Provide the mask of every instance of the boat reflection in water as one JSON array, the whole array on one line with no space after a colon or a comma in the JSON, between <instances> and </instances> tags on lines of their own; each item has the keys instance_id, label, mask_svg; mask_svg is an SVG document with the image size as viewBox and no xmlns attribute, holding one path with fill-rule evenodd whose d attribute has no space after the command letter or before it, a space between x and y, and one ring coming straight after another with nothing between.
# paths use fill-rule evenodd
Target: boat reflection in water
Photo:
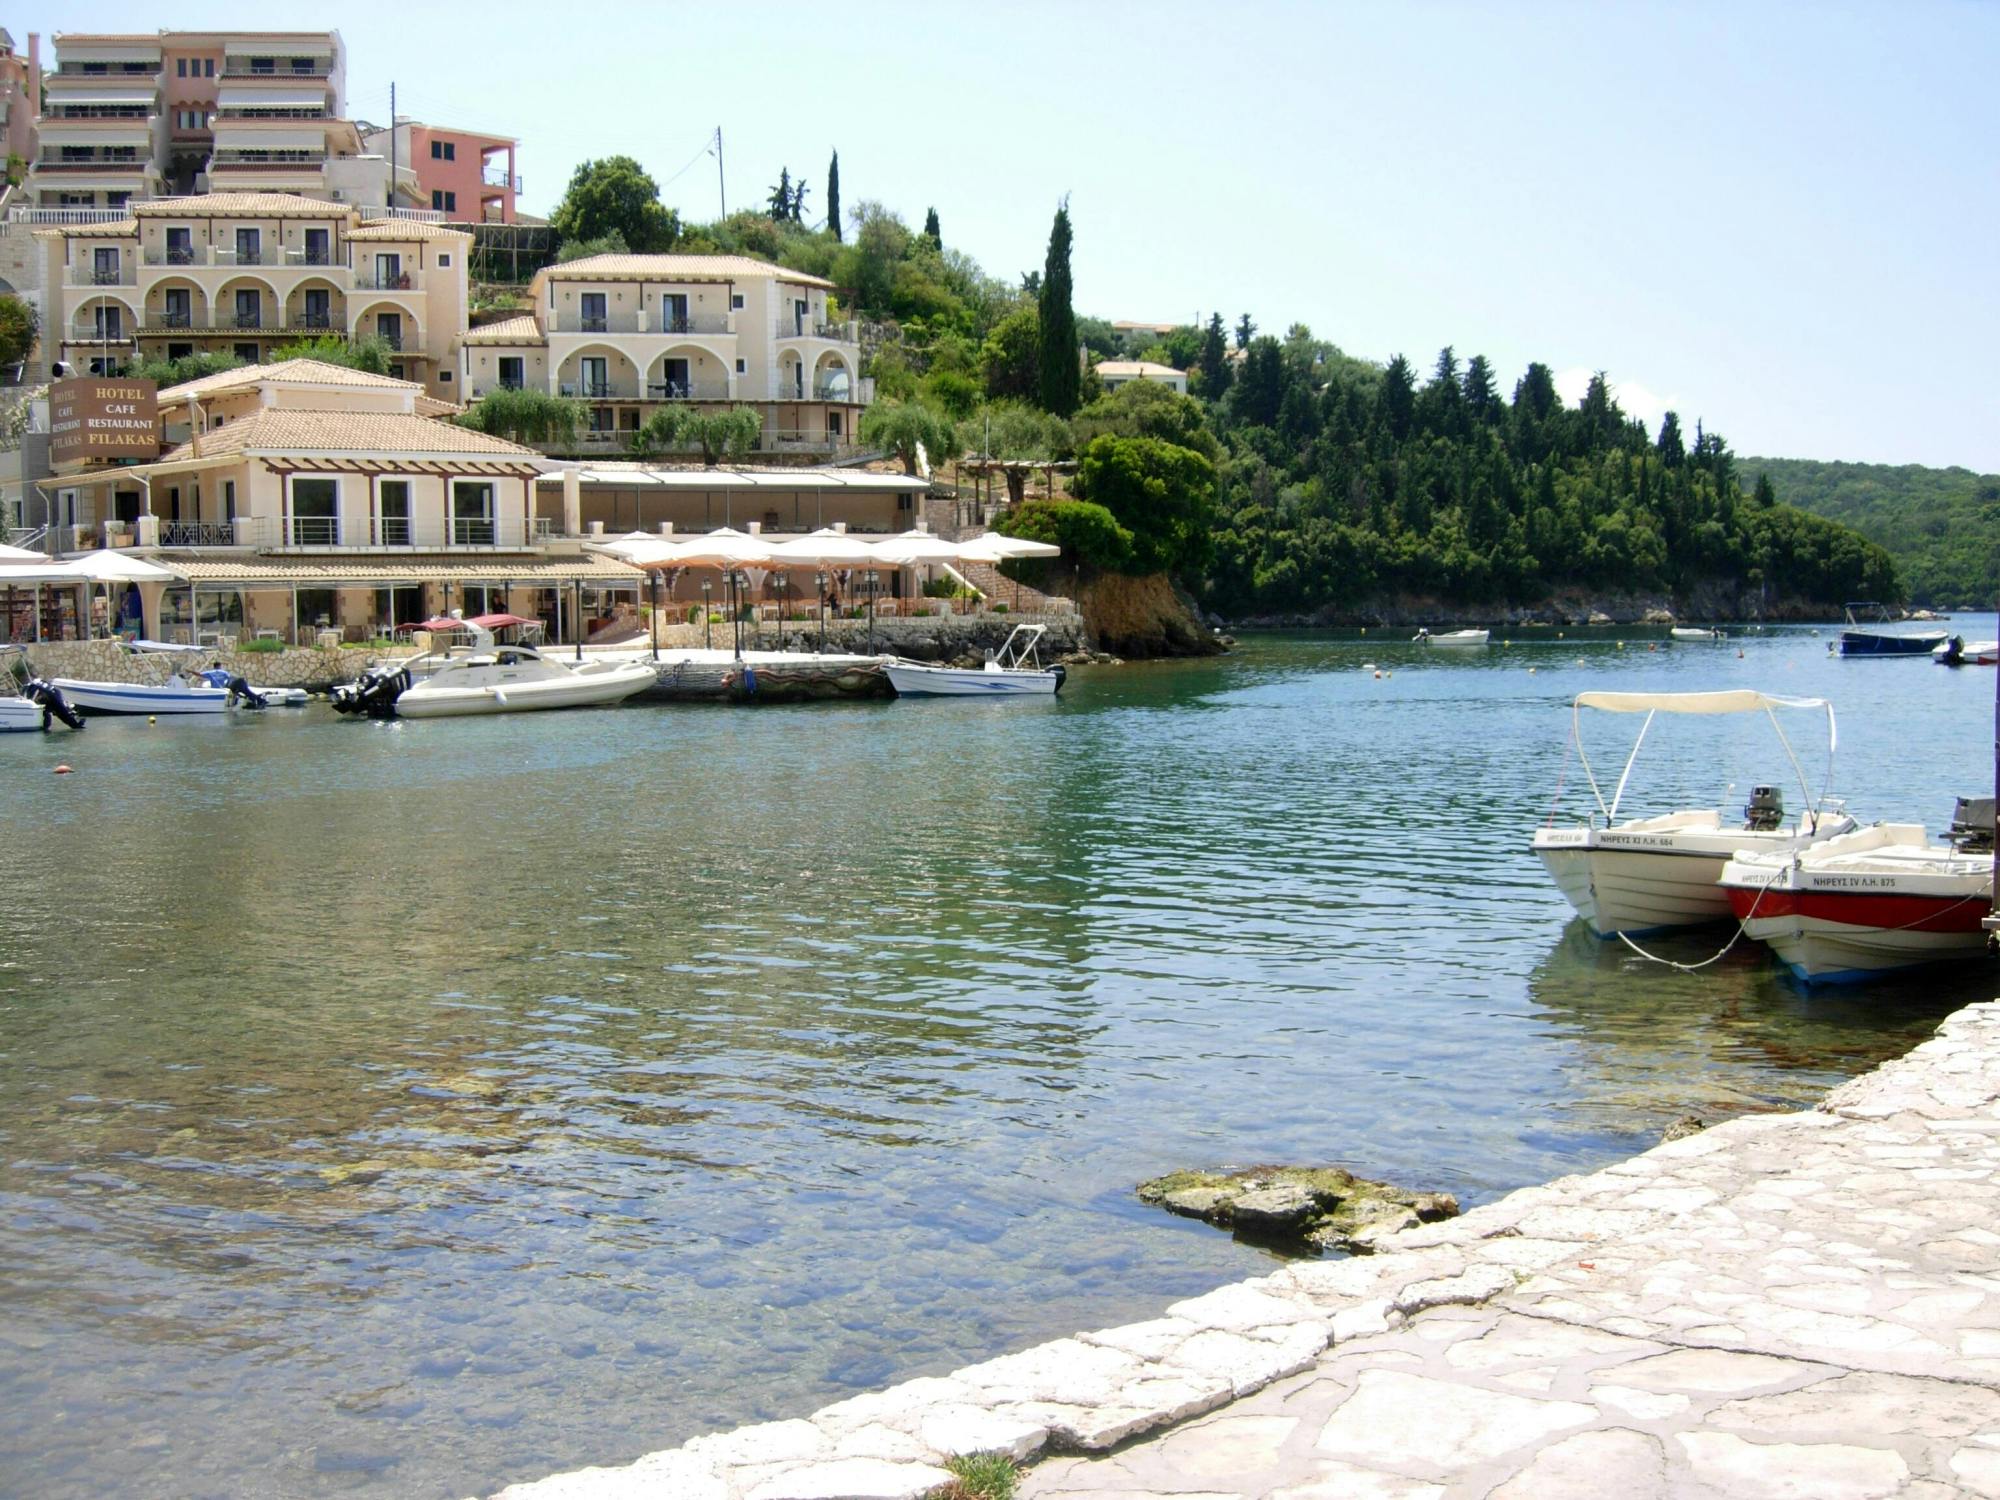
<instances>
[{"instance_id":1,"label":"boat reflection in water","mask_svg":"<svg viewBox=\"0 0 2000 1500\"><path fill-rule=\"evenodd\" d=\"M1741 940L1719 961L1691 974L1648 962L1623 944L1605 944L1576 918L1529 975L1528 992L1549 1032L1574 1044L1564 1123L1650 1147L1668 1123L1690 1114L1710 1125L1737 1114L1811 1107L1831 1086L1911 1050L1953 1009L1991 996L1991 978L1977 967L1968 975L1937 972L1914 980L1887 979L1863 992L1802 993L1758 944ZM1726 929L1649 938L1648 950L1678 963L1699 964L1729 940Z\"/></svg>"}]
</instances>

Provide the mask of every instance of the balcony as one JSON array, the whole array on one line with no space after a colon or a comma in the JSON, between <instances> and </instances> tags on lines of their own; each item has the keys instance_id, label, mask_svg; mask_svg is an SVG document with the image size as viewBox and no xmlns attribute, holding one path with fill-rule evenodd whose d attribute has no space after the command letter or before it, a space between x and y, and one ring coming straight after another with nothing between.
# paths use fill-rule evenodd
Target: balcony
<instances>
[{"instance_id":1,"label":"balcony","mask_svg":"<svg viewBox=\"0 0 2000 1500\"><path fill-rule=\"evenodd\" d=\"M64 284L73 287L103 286L108 287L131 286L135 284L136 269L122 259L117 267L102 268L95 265L73 264L66 269Z\"/></svg>"},{"instance_id":2,"label":"balcony","mask_svg":"<svg viewBox=\"0 0 2000 1500\"><path fill-rule=\"evenodd\" d=\"M37 175L94 173L99 174L147 174L156 170L150 158L134 155L128 156L101 155L88 157L68 156L57 159L39 161L32 166Z\"/></svg>"},{"instance_id":3,"label":"balcony","mask_svg":"<svg viewBox=\"0 0 2000 1500\"><path fill-rule=\"evenodd\" d=\"M858 326L852 322L829 323L783 319L776 325L775 336L780 339L810 338L843 343L858 343Z\"/></svg>"},{"instance_id":4,"label":"balcony","mask_svg":"<svg viewBox=\"0 0 2000 1500\"><path fill-rule=\"evenodd\" d=\"M289 544L296 547L338 546L340 538L340 524L337 517L295 516L290 521Z\"/></svg>"},{"instance_id":5,"label":"balcony","mask_svg":"<svg viewBox=\"0 0 2000 1500\"><path fill-rule=\"evenodd\" d=\"M423 291L423 271L407 269L391 272L375 269L356 269L353 274L353 286L358 291Z\"/></svg>"},{"instance_id":6,"label":"balcony","mask_svg":"<svg viewBox=\"0 0 2000 1500\"><path fill-rule=\"evenodd\" d=\"M489 547L497 544L497 529L494 520L489 517L456 516L452 518L451 527L452 545Z\"/></svg>"},{"instance_id":7,"label":"balcony","mask_svg":"<svg viewBox=\"0 0 2000 1500\"><path fill-rule=\"evenodd\" d=\"M380 341L390 352L403 352L405 345L405 336L400 330L394 331L378 331L371 335ZM364 333L363 337L371 336Z\"/></svg>"},{"instance_id":8,"label":"balcony","mask_svg":"<svg viewBox=\"0 0 2000 1500\"><path fill-rule=\"evenodd\" d=\"M696 382L665 382L658 381L647 384L647 399L665 401L702 401L721 402L730 399L726 386L720 384L706 385Z\"/></svg>"},{"instance_id":9,"label":"balcony","mask_svg":"<svg viewBox=\"0 0 2000 1500\"><path fill-rule=\"evenodd\" d=\"M726 335L732 333L731 320L727 314L691 314L682 316L663 316L659 332L667 334Z\"/></svg>"},{"instance_id":10,"label":"balcony","mask_svg":"<svg viewBox=\"0 0 2000 1500\"><path fill-rule=\"evenodd\" d=\"M327 79L333 72L333 60L316 58L306 61L305 66L297 66L292 59L239 56L225 56L221 72L224 79Z\"/></svg>"},{"instance_id":11,"label":"balcony","mask_svg":"<svg viewBox=\"0 0 2000 1500\"><path fill-rule=\"evenodd\" d=\"M594 382L582 381L561 382L559 386L559 394L564 397L588 400L635 400L640 397L636 387L626 383L607 381Z\"/></svg>"},{"instance_id":12,"label":"balcony","mask_svg":"<svg viewBox=\"0 0 2000 1500\"><path fill-rule=\"evenodd\" d=\"M343 324L336 324L330 311L307 310L293 314L288 321L288 327L296 329L317 332L328 330Z\"/></svg>"},{"instance_id":13,"label":"balcony","mask_svg":"<svg viewBox=\"0 0 2000 1500\"><path fill-rule=\"evenodd\" d=\"M238 540L238 526L236 522L202 523L164 522L159 527L159 545L168 548L229 548L241 545Z\"/></svg>"},{"instance_id":14,"label":"balcony","mask_svg":"<svg viewBox=\"0 0 2000 1500\"><path fill-rule=\"evenodd\" d=\"M481 185L484 187L509 190L519 193L521 189L519 176L512 176L504 170L497 170L491 167L485 167L481 174Z\"/></svg>"}]
</instances>

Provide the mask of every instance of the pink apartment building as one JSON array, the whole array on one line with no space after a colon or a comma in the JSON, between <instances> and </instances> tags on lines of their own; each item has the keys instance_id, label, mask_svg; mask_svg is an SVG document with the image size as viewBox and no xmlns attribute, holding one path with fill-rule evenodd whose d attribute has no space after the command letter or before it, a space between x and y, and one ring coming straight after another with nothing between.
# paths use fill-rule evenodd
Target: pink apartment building
<instances>
[{"instance_id":1,"label":"pink apartment building","mask_svg":"<svg viewBox=\"0 0 2000 1500\"><path fill-rule=\"evenodd\" d=\"M393 143L388 129L369 130L363 140L369 153L387 156L393 150L398 165L415 171L420 203L456 222L515 223L520 180L516 168L517 139L431 125L399 117L395 124Z\"/></svg>"},{"instance_id":2,"label":"pink apartment building","mask_svg":"<svg viewBox=\"0 0 2000 1500\"><path fill-rule=\"evenodd\" d=\"M16 53L12 36L0 27L0 134L4 134L6 156L19 158L26 164L35 160L41 91L40 43L38 33L29 33L26 57Z\"/></svg>"}]
</instances>

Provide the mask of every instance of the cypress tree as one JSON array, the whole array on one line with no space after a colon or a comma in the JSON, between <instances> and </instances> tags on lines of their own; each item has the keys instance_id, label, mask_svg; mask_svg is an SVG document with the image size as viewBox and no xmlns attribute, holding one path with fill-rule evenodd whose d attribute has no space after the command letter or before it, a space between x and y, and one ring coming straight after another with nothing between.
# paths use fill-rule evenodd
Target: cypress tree
<instances>
[{"instance_id":1,"label":"cypress tree","mask_svg":"<svg viewBox=\"0 0 2000 1500\"><path fill-rule=\"evenodd\" d=\"M1071 228L1066 199L1058 208L1053 223L1040 290L1039 319L1041 405L1047 410L1066 419L1075 413L1080 403L1080 370L1077 335L1072 304Z\"/></svg>"},{"instance_id":2,"label":"cypress tree","mask_svg":"<svg viewBox=\"0 0 2000 1500\"><path fill-rule=\"evenodd\" d=\"M925 237L929 239L934 248L941 249L941 230L938 215L935 207L928 208L924 231Z\"/></svg>"},{"instance_id":3,"label":"cypress tree","mask_svg":"<svg viewBox=\"0 0 2000 1500\"><path fill-rule=\"evenodd\" d=\"M1220 401L1230 386L1231 371L1227 361L1227 335L1220 312L1212 314L1205 332L1198 364L1201 394L1212 401Z\"/></svg>"},{"instance_id":4,"label":"cypress tree","mask_svg":"<svg viewBox=\"0 0 2000 1500\"><path fill-rule=\"evenodd\" d=\"M827 223L836 241L842 240L840 190L837 149L832 154L827 176Z\"/></svg>"}]
</instances>

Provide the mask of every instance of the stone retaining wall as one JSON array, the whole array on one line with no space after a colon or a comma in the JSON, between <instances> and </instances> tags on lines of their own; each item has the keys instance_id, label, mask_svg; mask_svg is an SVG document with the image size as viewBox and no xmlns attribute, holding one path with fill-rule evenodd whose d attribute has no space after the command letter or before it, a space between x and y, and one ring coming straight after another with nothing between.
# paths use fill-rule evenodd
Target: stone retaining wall
<instances>
[{"instance_id":1,"label":"stone retaining wall","mask_svg":"<svg viewBox=\"0 0 2000 1500\"><path fill-rule=\"evenodd\" d=\"M204 668L214 664L258 687L302 687L318 689L354 679L369 661L415 654L411 648L375 649L355 647L327 650L289 647L279 652L249 652L216 649L184 657L128 651L112 639L83 642L51 642L28 646L26 654L35 671L42 676L149 685L163 683L179 662L190 659Z\"/></svg>"},{"instance_id":2,"label":"stone retaining wall","mask_svg":"<svg viewBox=\"0 0 2000 1500\"><path fill-rule=\"evenodd\" d=\"M2000 1496L2000 1394L1979 1394L1979 1410L1955 1411L1949 1393L2000 1383L2000 1238L1988 1228L2000 1194L2000 1001L1974 1005L1951 1017L1908 1057L1836 1089L1816 1111L1744 1116L1610 1167L1519 1191L1464 1216L1385 1238L1380 1254L1297 1264L1175 1304L1160 1319L1097 1330L822 1408L807 1417L693 1439L620 1468L584 1469L501 1491L501 1500L916 1500L949 1480L947 1457L988 1452L1023 1459L1069 1453L1029 1475L1028 1496L1155 1494L1197 1487L1206 1497L1453 1494L1941 1496L1952 1474L1980 1479L1977 1493ZM1809 1434L1794 1444L1751 1442L1712 1424L1728 1395L1799 1392L1802 1404L1781 1416ZM1636 1484L1585 1463L1580 1484L1553 1472L1607 1443L1641 1447L1658 1484ZM1129 1441L1223 1407L1288 1377L1318 1383L1325 1433L1304 1428L1294 1407L1311 1384L1289 1383L1162 1440ZM1430 1360L1425 1353L1463 1337L1497 1343ZM1820 1476L1786 1488L1785 1475L1799 1466Z\"/></svg>"}]
</instances>

